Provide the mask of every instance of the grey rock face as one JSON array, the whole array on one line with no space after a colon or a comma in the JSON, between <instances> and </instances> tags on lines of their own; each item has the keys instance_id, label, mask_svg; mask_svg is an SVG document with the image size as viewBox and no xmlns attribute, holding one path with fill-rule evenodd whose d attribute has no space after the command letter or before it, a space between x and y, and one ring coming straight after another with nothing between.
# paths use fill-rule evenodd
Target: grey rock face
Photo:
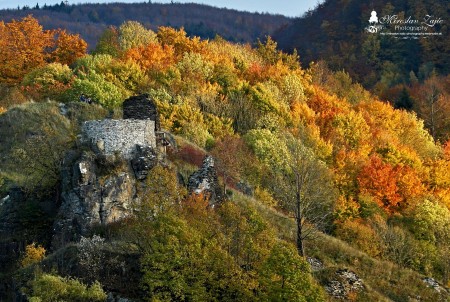
<instances>
[{"instance_id":1,"label":"grey rock face","mask_svg":"<svg viewBox=\"0 0 450 302\"><path fill-rule=\"evenodd\" d=\"M136 198L135 179L133 173L123 161L118 163L105 162L105 158L100 158L91 152L84 152L78 159L69 153L66 157L62 175L62 189L61 198L62 202L57 219L54 224L53 246L57 247L69 241L76 241L82 236L87 236L94 226L105 225L123 219L132 213L133 203L138 202Z\"/></svg>"},{"instance_id":2,"label":"grey rock face","mask_svg":"<svg viewBox=\"0 0 450 302\"><path fill-rule=\"evenodd\" d=\"M223 194L222 189L218 181L217 173L214 164L214 160L212 156L206 156L203 161L201 168L190 176L188 182L188 191L197 194L203 194L207 195L210 199L210 204L212 205L219 202L223 200Z\"/></svg>"},{"instance_id":3,"label":"grey rock face","mask_svg":"<svg viewBox=\"0 0 450 302\"><path fill-rule=\"evenodd\" d=\"M446 293L447 291L444 287L439 284L436 280L430 277L427 277L423 279L423 282L427 284L427 286L432 288L438 292L441 293Z\"/></svg>"},{"instance_id":4,"label":"grey rock face","mask_svg":"<svg viewBox=\"0 0 450 302\"><path fill-rule=\"evenodd\" d=\"M148 171L152 169L157 163L157 155L154 149L148 146L136 145L136 149L131 160L131 164L136 178L139 180L143 180L147 177Z\"/></svg>"}]
</instances>

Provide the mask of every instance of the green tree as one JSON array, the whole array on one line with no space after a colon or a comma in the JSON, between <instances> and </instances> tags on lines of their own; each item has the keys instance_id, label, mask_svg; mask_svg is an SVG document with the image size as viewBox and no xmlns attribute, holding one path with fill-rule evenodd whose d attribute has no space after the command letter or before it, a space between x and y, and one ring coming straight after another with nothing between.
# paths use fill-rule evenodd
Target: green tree
<instances>
[{"instance_id":1,"label":"green tree","mask_svg":"<svg viewBox=\"0 0 450 302\"><path fill-rule=\"evenodd\" d=\"M413 104L408 92L404 86L403 88L398 99L398 100L395 101L395 108L400 109L412 110Z\"/></svg>"},{"instance_id":2,"label":"green tree","mask_svg":"<svg viewBox=\"0 0 450 302\"><path fill-rule=\"evenodd\" d=\"M309 301L307 302L325 301L325 297L323 292L319 286L315 283L309 272L309 266L307 262L299 256L291 245L281 242L277 242L273 247L269 256L263 264L260 278L263 292L263 301Z\"/></svg>"},{"instance_id":3,"label":"green tree","mask_svg":"<svg viewBox=\"0 0 450 302\"><path fill-rule=\"evenodd\" d=\"M100 37L96 45L96 47L92 53L95 54L103 54L110 55L114 57L118 57L121 52L119 40L119 33L116 27L112 26L108 27L110 28L105 29L105 30Z\"/></svg>"},{"instance_id":4,"label":"green tree","mask_svg":"<svg viewBox=\"0 0 450 302\"><path fill-rule=\"evenodd\" d=\"M298 253L302 256L305 256L305 252L304 241L312 237L314 233L317 229L323 229L330 220L334 195L334 191L332 183L332 178L325 164L315 158L314 153L291 134L287 134L283 137L288 154L286 161L287 166L283 169L282 167L274 167L273 178L273 185L272 189L276 198L280 200L284 208L293 214L296 222L297 244Z\"/></svg>"},{"instance_id":5,"label":"green tree","mask_svg":"<svg viewBox=\"0 0 450 302\"><path fill-rule=\"evenodd\" d=\"M122 90L111 82L107 81L105 77L92 71L89 74L83 75L75 79L70 89L64 94L64 99L68 102L78 101L81 94L85 94L95 102L107 108L112 109L118 107L130 94L130 92Z\"/></svg>"},{"instance_id":6,"label":"green tree","mask_svg":"<svg viewBox=\"0 0 450 302\"><path fill-rule=\"evenodd\" d=\"M323 228L326 222L329 222L334 195L331 176L325 164L316 158L314 152L309 148L304 146L298 138L289 133L273 133L266 129L250 130L245 138L259 160L268 168L266 185L271 188L274 197L280 201L281 205L296 218L297 244L298 251L301 256L305 256L304 241L312 236L316 228Z\"/></svg>"},{"instance_id":7,"label":"green tree","mask_svg":"<svg viewBox=\"0 0 450 302\"><path fill-rule=\"evenodd\" d=\"M60 100L62 98L62 94L69 88L74 77L72 71L67 65L63 65L59 63L52 63L36 69L25 75L25 76L21 84L28 95L29 95L35 100L40 101L48 98L56 100Z\"/></svg>"},{"instance_id":8,"label":"green tree","mask_svg":"<svg viewBox=\"0 0 450 302\"><path fill-rule=\"evenodd\" d=\"M143 25L138 22L134 21L126 21L119 27L118 32L118 41L120 46L123 51L125 51L131 48L140 46L144 46L150 43L157 43L157 38L156 34L152 30L146 29Z\"/></svg>"}]
</instances>

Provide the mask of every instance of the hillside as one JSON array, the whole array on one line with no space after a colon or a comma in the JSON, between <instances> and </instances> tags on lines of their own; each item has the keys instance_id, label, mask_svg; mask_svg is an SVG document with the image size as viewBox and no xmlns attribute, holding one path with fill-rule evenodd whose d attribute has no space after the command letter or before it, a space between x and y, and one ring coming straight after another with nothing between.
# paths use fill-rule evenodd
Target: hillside
<instances>
[{"instance_id":1,"label":"hillside","mask_svg":"<svg viewBox=\"0 0 450 302\"><path fill-rule=\"evenodd\" d=\"M155 30L160 26L184 27L189 35L205 38L214 38L216 34L230 41L254 43L258 38L263 38L267 35L271 35L277 29L292 20L280 15L275 15L243 12L197 4L181 4L137 3L133 4L117 3L109 4L88 4L44 6L38 9L34 8L27 8L19 10L0 10L0 19L7 23L13 19L18 20L31 14L47 29L64 28L70 32L79 34L88 42L90 49L94 49L96 43L104 30L110 26L118 26L127 21L132 20L140 22L147 28Z\"/></svg>"},{"instance_id":2,"label":"hillside","mask_svg":"<svg viewBox=\"0 0 450 302\"><path fill-rule=\"evenodd\" d=\"M448 75L450 66L449 57L448 27L444 24L436 24L431 30L442 35L430 38L419 38L405 39L368 33L365 29L369 24L369 20L372 10L376 11L379 17L388 16L395 16L399 19L410 17L422 22L427 14L447 21L448 17L448 1L412 1L406 0L384 1L380 0L371 2L326 0L316 8L277 32L274 36L280 47L286 51L291 51L295 48L300 53L302 62L307 64L312 61L325 60L333 70L346 70L358 82L371 88L390 72L400 74L394 79L389 79L397 83L386 83L390 86L404 82L408 83L410 71L414 72L418 77L424 79L434 67L439 74Z\"/></svg>"},{"instance_id":3,"label":"hillside","mask_svg":"<svg viewBox=\"0 0 450 302\"><path fill-rule=\"evenodd\" d=\"M207 40L189 36L184 30L164 26L153 32L137 22L126 22L102 36L94 53L87 54L87 44L78 36L43 29L32 16L0 26L1 91L0 112L0 299L10 300L24 296L34 301L119 301L122 297L134 301L372 301L445 301L449 299L450 260L450 140L436 141L416 114L381 101L343 72L332 72L319 63L303 68L297 55L281 52L270 37L254 46L233 43L219 37Z\"/></svg>"},{"instance_id":4,"label":"hillside","mask_svg":"<svg viewBox=\"0 0 450 302\"><path fill-rule=\"evenodd\" d=\"M384 101L390 102L394 107L416 112L419 117L425 121L425 125L435 139L443 142L447 139L450 128L449 84L450 56L449 33L447 24L448 16L448 1L409 1L405 0L389 1L371 1L373 2L327 0L305 15L277 31L273 36L282 50L290 52L295 48L300 54L300 59L305 66L313 62L319 62L321 79L326 81L328 69L342 74L338 81L350 83L353 81L361 84ZM378 14L379 25L385 27L376 33L371 33L367 30L372 11ZM426 26L422 23L427 17L441 21ZM429 36L399 35L407 33L438 34ZM415 31L396 29L396 27L421 28Z\"/></svg>"}]
</instances>

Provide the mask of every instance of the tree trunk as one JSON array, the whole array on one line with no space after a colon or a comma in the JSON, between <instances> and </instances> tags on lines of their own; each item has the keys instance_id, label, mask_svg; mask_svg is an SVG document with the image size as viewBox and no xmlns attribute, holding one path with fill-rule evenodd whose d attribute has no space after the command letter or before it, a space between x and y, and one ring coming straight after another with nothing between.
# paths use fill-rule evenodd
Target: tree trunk
<instances>
[{"instance_id":1,"label":"tree trunk","mask_svg":"<svg viewBox=\"0 0 450 302\"><path fill-rule=\"evenodd\" d=\"M297 249L300 256L304 257L304 248L302 234L302 223L301 204L301 199L299 190L297 190L296 197L297 213L296 217L297 231Z\"/></svg>"}]
</instances>

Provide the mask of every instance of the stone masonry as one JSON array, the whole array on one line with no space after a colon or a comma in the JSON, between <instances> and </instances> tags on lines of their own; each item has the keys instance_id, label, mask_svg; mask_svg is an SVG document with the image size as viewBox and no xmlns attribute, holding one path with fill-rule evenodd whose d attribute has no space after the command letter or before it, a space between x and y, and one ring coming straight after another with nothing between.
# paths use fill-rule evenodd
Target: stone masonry
<instances>
[{"instance_id":1,"label":"stone masonry","mask_svg":"<svg viewBox=\"0 0 450 302\"><path fill-rule=\"evenodd\" d=\"M155 121L155 131L160 131L161 130L159 118L156 105L154 101L150 98L148 94L142 94L137 96L133 96L125 100L122 105L123 107L123 119L137 119L144 120L149 119Z\"/></svg>"},{"instance_id":2,"label":"stone masonry","mask_svg":"<svg viewBox=\"0 0 450 302\"><path fill-rule=\"evenodd\" d=\"M86 121L82 127L82 142L89 143L94 146L101 152L106 155L112 155L116 152L120 152L125 159L131 159L137 144L154 148L156 147L155 122L149 119L143 120L132 119L118 120L105 119L105 120Z\"/></svg>"}]
</instances>

